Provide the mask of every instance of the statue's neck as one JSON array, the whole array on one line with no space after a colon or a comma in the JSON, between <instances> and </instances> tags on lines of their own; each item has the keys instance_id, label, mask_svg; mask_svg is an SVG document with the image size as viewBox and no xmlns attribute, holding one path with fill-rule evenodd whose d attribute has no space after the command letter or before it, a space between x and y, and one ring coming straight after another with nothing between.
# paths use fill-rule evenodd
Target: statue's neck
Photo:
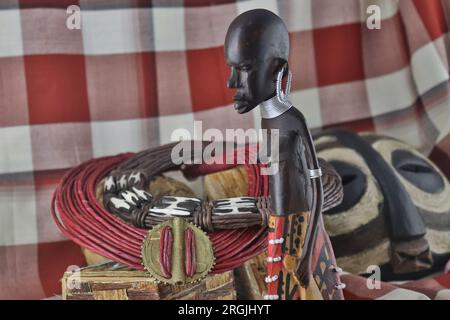
<instances>
[{"instance_id":1,"label":"statue's neck","mask_svg":"<svg viewBox=\"0 0 450 320\"><path fill-rule=\"evenodd\" d=\"M292 106L292 104L288 101L283 103L279 101L276 95L266 100L259 104L260 109L261 113L261 117L264 119L270 119L275 118L279 116L289 110Z\"/></svg>"}]
</instances>

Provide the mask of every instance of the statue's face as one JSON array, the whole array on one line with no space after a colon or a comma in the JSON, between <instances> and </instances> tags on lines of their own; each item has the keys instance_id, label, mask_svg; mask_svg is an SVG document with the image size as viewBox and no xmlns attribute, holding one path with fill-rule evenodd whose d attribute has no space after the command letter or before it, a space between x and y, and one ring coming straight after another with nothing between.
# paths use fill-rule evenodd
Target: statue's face
<instances>
[{"instance_id":1,"label":"statue's face","mask_svg":"<svg viewBox=\"0 0 450 320\"><path fill-rule=\"evenodd\" d=\"M248 112L264 101L271 97L275 94L276 84L276 72L274 64L274 60L269 57L263 57L263 54L252 48L229 45L225 44L225 52L227 63L231 69L231 73L228 82L228 87L236 90L233 99L235 103L234 108L241 114Z\"/></svg>"},{"instance_id":2,"label":"statue's face","mask_svg":"<svg viewBox=\"0 0 450 320\"><path fill-rule=\"evenodd\" d=\"M289 34L281 18L266 9L256 9L242 13L232 21L228 29L225 40L225 58L232 71L228 83L228 87L236 90L234 97L235 109L242 114L251 110L264 101L274 96L276 92L276 84L277 74L287 62L289 51Z\"/></svg>"}]
</instances>

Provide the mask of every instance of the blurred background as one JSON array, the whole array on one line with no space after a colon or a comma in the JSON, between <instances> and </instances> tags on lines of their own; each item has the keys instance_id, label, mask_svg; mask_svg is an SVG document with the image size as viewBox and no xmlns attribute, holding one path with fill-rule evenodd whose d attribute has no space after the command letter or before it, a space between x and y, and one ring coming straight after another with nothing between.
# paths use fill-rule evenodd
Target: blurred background
<instances>
[{"instance_id":1,"label":"blurred background","mask_svg":"<svg viewBox=\"0 0 450 320\"><path fill-rule=\"evenodd\" d=\"M183 0L1 0L0 8L0 298L42 298L60 293L60 279L67 266L85 264L79 247L60 234L49 212L52 194L59 180L68 169L91 158L141 150L170 141L172 130L179 128L192 129L194 120L203 120L203 128L259 128L259 111L239 116L232 107L232 91L225 87L229 71L224 59L223 41L229 24L238 14L253 8L266 8L281 16L289 29L291 42L290 65L293 74L292 103L303 112L314 131L336 126L385 134L402 139L432 158L445 174L450 178L450 101L449 78L450 38L450 0ZM376 12L368 10L372 4L379 7L381 29L370 28ZM76 28L76 11L71 4L81 9L81 25Z\"/></svg>"}]
</instances>

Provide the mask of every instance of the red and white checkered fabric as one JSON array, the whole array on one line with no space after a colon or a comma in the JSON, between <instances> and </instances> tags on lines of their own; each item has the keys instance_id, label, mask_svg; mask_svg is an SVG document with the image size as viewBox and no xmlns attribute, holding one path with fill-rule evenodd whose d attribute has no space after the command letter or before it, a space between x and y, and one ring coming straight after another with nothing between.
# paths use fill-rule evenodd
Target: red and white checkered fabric
<instances>
[{"instance_id":1,"label":"red and white checkered fabric","mask_svg":"<svg viewBox=\"0 0 450 320\"><path fill-rule=\"evenodd\" d=\"M378 282L355 275L349 274L345 274L341 276L341 281L347 285L344 291L344 297L348 300L450 300L450 273L443 274L419 280L407 282L395 283Z\"/></svg>"},{"instance_id":2,"label":"red and white checkered fabric","mask_svg":"<svg viewBox=\"0 0 450 320\"><path fill-rule=\"evenodd\" d=\"M0 5L0 226L0 298L40 298L60 292L58 279L68 265L84 263L79 250L58 232L49 214L50 197L58 180L66 169L91 158L128 151L137 151L169 141L172 130L181 127L191 130L194 120L203 120L203 128L249 128L259 126L258 111L239 116L230 105L232 92L225 87L229 71L224 61L223 42L228 25L237 14L253 8L268 8L281 16L287 24L291 39L290 65L294 76L291 100L306 116L311 127L318 128L340 125L359 130L371 130L403 139L434 158L449 176L450 135L449 52L450 0L255 0L243 1L219 0L1 0ZM67 7L73 4L81 6L81 30L66 29ZM366 25L368 5L380 6L382 18L380 30L369 30Z\"/></svg>"}]
</instances>

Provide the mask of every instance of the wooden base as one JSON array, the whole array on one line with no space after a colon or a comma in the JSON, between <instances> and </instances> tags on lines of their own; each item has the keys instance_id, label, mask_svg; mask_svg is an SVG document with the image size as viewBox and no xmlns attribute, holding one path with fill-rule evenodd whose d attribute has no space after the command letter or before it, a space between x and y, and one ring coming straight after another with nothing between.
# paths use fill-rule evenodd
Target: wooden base
<instances>
[{"instance_id":1,"label":"wooden base","mask_svg":"<svg viewBox=\"0 0 450 320\"><path fill-rule=\"evenodd\" d=\"M176 286L159 283L152 279L146 271L135 270L123 265L118 265L113 262L109 262L95 266L89 266L78 271L70 272L65 273L62 280L62 294L64 300L236 300L236 293L234 285L234 277L231 271L216 275L211 275L196 283Z\"/></svg>"}]
</instances>

